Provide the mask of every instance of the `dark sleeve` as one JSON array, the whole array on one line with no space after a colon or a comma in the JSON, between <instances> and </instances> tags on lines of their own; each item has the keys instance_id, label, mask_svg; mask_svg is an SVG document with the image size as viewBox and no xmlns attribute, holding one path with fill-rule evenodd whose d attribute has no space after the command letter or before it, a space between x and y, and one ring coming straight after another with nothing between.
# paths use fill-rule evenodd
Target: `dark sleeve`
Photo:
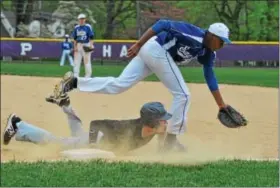
<instances>
[{"instance_id":1,"label":"dark sleeve","mask_svg":"<svg viewBox=\"0 0 280 188\"><path fill-rule=\"evenodd\" d=\"M213 69L215 57L216 56L215 53L212 52L200 57L198 57L198 60L203 66L204 77L208 86L208 88L211 90L209 91L214 91L218 90L218 83Z\"/></svg>"}]
</instances>

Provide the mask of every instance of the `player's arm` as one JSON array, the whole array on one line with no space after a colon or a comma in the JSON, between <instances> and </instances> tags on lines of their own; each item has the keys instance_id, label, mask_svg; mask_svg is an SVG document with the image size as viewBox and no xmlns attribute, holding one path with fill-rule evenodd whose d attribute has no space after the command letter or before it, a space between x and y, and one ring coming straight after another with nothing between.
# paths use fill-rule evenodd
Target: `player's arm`
<instances>
[{"instance_id":1,"label":"player's arm","mask_svg":"<svg viewBox=\"0 0 280 188\"><path fill-rule=\"evenodd\" d=\"M226 106L225 102L224 102L218 86L217 80L213 69L213 61L215 57L212 56L210 59L210 61L204 64L203 65L204 76L207 83L208 87L210 90L216 102L220 109L221 108ZM214 53L213 55L215 56Z\"/></svg>"},{"instance_id":2,"label":"player's arm","mask_svg":"<svg viewBox=\"0 0 280 188\"><path fill-rule=\"evenodd\" d=\"M179 35L182 34L180 31L182 28L182 24L186 24L187 23L174 21L169 20L161 19L158 21L145 32L141 37L128 51L128 57L132 57L136 55L140 49L150 38L163 31L170 31L174 32Z\"/></svg>"},{"instance_id":3,"label":"player's arm","mask_svg":"<svg viewBox=\"0 0 280 188\"><path fill-rule=\"evenodd\" d=\"M171 26L171 21L162 19L158 21L144 33L137 43L141 46L147 42L145 41L147 41L152 37L157 34L163 31L167 31L170 30Z\"/></svg>"},{"instance_id":4,"label":"player's arm","mask_svg":"<svg viewBox=\"0 0 280 188\"><path fill-rule=\"evenodd\" d=\"M128 50L128 54L127 55L128 57L132 57L136 55L142 46L151 38L162 31L170 29L170 21L164 20L159 20L143 34L139 40Z\"/></svg>"}]
</instances>

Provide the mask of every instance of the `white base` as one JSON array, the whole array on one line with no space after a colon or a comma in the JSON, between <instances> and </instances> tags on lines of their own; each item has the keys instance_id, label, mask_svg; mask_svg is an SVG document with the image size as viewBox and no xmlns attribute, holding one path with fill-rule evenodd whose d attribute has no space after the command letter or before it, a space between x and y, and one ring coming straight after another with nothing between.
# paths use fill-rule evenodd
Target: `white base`
<instances>
[{"instance_id":1,"label":"white base","mask_svg":"<svg viewBox=\"0 0 280 188\"><path fill-rule=\"evenodd\" d=\"M77 160L84 159L89 159L106 158L112 158L116 157L114 153L112 152L102 150L98 149L72 149L70 150L66 150L59 153L64 157L68 158L69 159L79 159Z\"/></svg>"}]
</instances>

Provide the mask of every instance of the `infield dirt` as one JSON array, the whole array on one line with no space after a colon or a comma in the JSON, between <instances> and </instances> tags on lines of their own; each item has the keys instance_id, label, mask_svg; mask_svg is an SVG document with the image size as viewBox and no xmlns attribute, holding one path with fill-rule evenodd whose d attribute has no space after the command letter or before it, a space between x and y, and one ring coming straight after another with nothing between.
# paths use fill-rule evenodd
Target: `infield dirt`
<instances>
[{"instance_id":1,"label":"infield dirt","mask_svg":"<svg viewBox=\"0 0 280 188\"><path fill-rule=\"evenodd\" d=\"M188 146L188 153L184 154L181 153L169 155L158 155L156 149L157 139L153 139L151 143L118 159L122 160L153 161L160 161L170 163L188 163L215 160L219 158L226 158L230 157L243 158L278 158L278 102L277 89L245 86L219 85L225 101L233 106L244 114L249 121L248 126L238 129L229 129L222 126L217 119L217 107L210 92L205 84L187 84L191 92L191 104L188 115L187 133L179 137L180 141ZM1 138L6 123L6 119L10 113L14 112L24 120L47 130L53 133L57 136L69 136L70 132L67 124L67 120L60 108L54 105L45 102L45 97L50 94L55 83L59 82L59 78L24 77L18 76L1 76ZM144 103L152 101L160 101L169 109L172 99L171 95L165 87L159 82L141 82L124 93L117 95L111 95L84 93L76 91L70 93L71 102L75 110L83 121L84 129L88 129L90 121L94 119L127 119L139 117L139 110ZM3 146L1 141L1 161L14 160L54 160L60 158L59 154L60 148L54 145L40 146L29 143L18 142L13 139L8 146Z\"/></svg>"}]
</instances>

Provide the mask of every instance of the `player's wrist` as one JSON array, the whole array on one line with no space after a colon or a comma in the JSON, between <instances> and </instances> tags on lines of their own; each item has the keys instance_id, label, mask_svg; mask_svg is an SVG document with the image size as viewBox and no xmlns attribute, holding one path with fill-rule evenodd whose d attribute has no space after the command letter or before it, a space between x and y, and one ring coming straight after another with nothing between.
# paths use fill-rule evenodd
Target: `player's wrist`
<instances>
[{"instance_id":1,"label":"player's wrist","mask_svg":"<svg viewBox=\"0 0 280 188\"><path fill-rule=\"evenodd\" d=\"M225 108L228 106L224 103L218 105L220 109Z\"/></svg>"},{"instance_id":2,"label":"player's wrist","mask_svg":"<svg viewBox=\"0 0 280 188\"><path fill-rule=\"evenodd\" d=\"M143 43L143 42L139 40L140 41L138 41L134 44L138 46L138 47L142 47Z\"/></svg>"}]
</instances>

